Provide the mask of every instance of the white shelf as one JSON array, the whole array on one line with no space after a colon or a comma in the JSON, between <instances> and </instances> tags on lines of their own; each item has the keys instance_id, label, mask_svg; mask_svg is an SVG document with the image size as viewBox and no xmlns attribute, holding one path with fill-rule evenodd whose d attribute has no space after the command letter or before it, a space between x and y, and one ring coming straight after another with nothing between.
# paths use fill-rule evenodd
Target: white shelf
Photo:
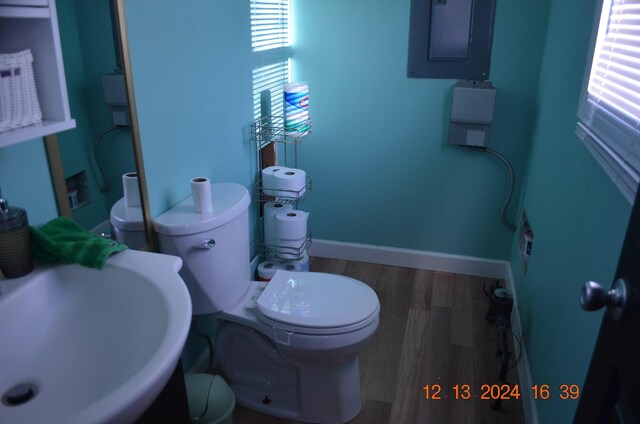
<instances>
[{"instance_id":1,"label":"white shelf","mask_svg":"<svg viewBox=\"0 0 640 424\"><path fill-rule=\"evenodd\" d=\"M16 144L28 140L53 134L70 129L74 129L76 125L75 120L71 119L63 121L44 121L41 123L27 126L11 130L0 132L0 148Z\"/></svg>"},{"instance_id":2,"label":"white shelf","mask_svg":"<svg viewBox=\"0 0 640 424\"><path fill-rule=\"evenodd\" d=\"M75 128L75 120L71 119L61 49L55 0L0 0L0 53L16 53L30 48L34 58L33 65L35 82L42 115L42 123L0 132L0 148L36 138Z\"/></svg>"},{"instance_id":3,"label":"white shelf","mask_svg":"<svg viewBox=\"0 0 640 424\"><path fill-rule=\"evenodd\" d=\"M0 5L0 18L6 18L47 19L51 17L50 11L48 7L30 7L10 6L6 6Z\"/></svg>"},{"instance_id":4,"label":"white shelf","mask_svg":"<svg viewBox=\"0 0 640 424\"><path fill-rule=\"evenodd\" d=\"M0 0L0 6L9 6L32 7L45 7L45 8L49 6L49 0Z\"/></svg>"}]
</instances>

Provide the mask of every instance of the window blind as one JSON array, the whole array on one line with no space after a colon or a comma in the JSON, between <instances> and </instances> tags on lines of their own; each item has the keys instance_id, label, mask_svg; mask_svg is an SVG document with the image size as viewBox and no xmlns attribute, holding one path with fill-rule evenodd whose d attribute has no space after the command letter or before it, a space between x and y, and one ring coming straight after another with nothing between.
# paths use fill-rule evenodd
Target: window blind
<instances>
[{"instance_id":1,"label":"window blind","mask_svg":"<svg viewBox=\"0 0 640 424\"><path fill-rule=\"evenodd\" d=\"M283 115L283 85L289 81L290 75L290 38L289 34L290 0L251 0L251 27L252 47L256 61L253 72L253 99L254 119L260 118L262 114L261 107L261 93L265 90L270 90L271 96L271 115Z\"/></svg>"},{"instance_id":2,"label":"window blind","mask_svg":"<svg viewBox=\"0 0 640 424\"><path fill-rule=\"evenodd\" d=\"M283 106L283 85L289 81L290 63L288 60L264 66L253 70L253 101L254 119L261 117L261 94L263 90L271 90L271 115L280 116L284 115Z\"/></svg>"},{"instance_id":3,"label":"window blind","mask_svg":"<svg viewBox=\"0 0 640 424\"><path fill-rule=\"evenodd\" d=\"M601 15L596 27L597 35L592 50L592 58L578 114L580 120L576 132L630 202L634 199L640 177L640 0L603 0Z\"/></svg>"},{"instance_id":4,"label":"window blind","mask_svg":"<svg viewBox=\"0 0 640 424\"><path fill-rule=\"evenodd\" d=\"M289 32L289 0L251 0L251 27L252 47L253 51L261 51L281 47L285 47L290 45Z\"/></svg>"}]
</instances>

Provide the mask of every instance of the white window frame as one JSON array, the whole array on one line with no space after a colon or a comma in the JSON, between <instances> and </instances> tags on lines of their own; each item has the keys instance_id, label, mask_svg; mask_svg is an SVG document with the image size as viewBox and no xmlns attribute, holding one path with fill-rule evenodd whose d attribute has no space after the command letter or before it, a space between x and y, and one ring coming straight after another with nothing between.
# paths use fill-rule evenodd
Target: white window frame
<instances>
[{"instance_id":1,"label":"white window frame","mask_svg":"<svg viewBox=\"0 0 640 424\"><path fill-rule=\"evenodd\" d=\"M602 56L598 56L604 37L608 30L611 7L615 0L600 0L598 9L600 12L596 17L578 112L579 120L576 127L576 133L604 170L628 201L632 204L640 181L640 116L636 117L618 110L599 97L597 85L589 85L592 75L592 70L600 69L596 63ZM639 62L631 68L640 71L640 62ZM606 41L616 43L610 36ZM640 83L640 73L636 81ZM635 4L638 0L630 0Z\"/></svg>"}]
</instances>

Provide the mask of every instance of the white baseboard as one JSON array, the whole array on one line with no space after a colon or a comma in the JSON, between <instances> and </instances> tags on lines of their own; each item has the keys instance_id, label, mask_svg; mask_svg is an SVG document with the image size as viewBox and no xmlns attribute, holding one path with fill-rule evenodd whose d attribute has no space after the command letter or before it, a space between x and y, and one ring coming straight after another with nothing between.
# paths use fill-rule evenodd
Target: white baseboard
<instances>
[{"instance_id":1,"label":"white baseboard","mask_svg":"<svg viewBox=\"0 0 640 424\"><path fill-rule=\"evenodd\" d=\"M513 333L522 336L522 329L511 267L509 262L505 261L425 251L324 240L314 239L309 249L309 256L348 260L429 270L503 279L514 298L514 306L512 316L512 325ZM522 351L518 365L518 374L526 424L538 424L537 408L531 391L532 381L524 340L520 343L514 338L514 344L521 346Z\"/></svg>"},{"instance_id":2,"label":"white baseboard","mask_svg":"<svg viewBox=\"0 0 640 424\"><path fill-rule=\"evenodd\" d=\"M539 423L536 405L531 388L533 385L527 354L523 333L514 283L513 276L510 265L505 279L507 288L511 293L514 299L514 305L512 313L512 334L514 334L514 345L518 345L521 350L515 353L521 355L517 368L518 370L519 386L523 406L525 422L528 424L537 424ZM521 337L521 344L516 339L515 334Z\"/></svg>"},{"instance_id":3,"label":"white baseboard","mask_svg":"<svg viewBox=\"0 0 640 424\"><path fill-rule=\"evenodd\" d=\"M349 260L372 263L438 271L493 278L506 279L509 267L509 261L488 259L426 251L407 249L325 240L314 239L309 249L309 255L328 258Z\"/></svg>"}]
</instances>

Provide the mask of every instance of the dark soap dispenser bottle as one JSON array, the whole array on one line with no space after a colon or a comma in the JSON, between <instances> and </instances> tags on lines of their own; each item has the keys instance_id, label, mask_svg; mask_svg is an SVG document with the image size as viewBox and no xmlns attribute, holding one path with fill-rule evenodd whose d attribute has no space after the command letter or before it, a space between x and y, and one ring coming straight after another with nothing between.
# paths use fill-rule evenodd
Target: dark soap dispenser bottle
<instances>
[{"instance_id":1,"label":"dark soap dispenser bottle","mask_svg":"<svg viewBox=\"0 0 640 424\"><path fill-rule=\"evenodd\" d=\"M24 209L16 207L9 207L8 203L3 197L0 189L0 270L5 278L15 278L23 276L32 271L33 267L33 260L31 252L29 228L27 214Z\"/></svg>"}]
</instances>

